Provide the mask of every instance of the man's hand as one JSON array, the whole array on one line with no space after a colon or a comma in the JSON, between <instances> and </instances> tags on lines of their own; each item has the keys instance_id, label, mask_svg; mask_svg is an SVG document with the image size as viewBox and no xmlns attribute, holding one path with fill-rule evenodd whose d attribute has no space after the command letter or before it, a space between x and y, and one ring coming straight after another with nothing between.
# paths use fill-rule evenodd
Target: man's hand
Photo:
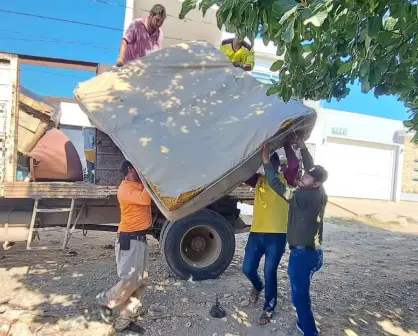
<instances>
[{"instance_id":1,"label":"man's hand","mask_svg":"<svg viewBox=\"0 0 418 336\"><path fill-rule=\"evenodd\" d=\"M116 64L117 67L122 67L124 64L124 59L120 57L119 57Z\"/></svg>"},{"instance_id":2,"label":"man's hand","mask_svg":"<svg viewBox=\"0 0 418 336\"><path fill-rule=\"evenodd\" d=\"M265 143L263 147L262 156L263 164L267 164L270 163L270 147L268 143Z\"/></svg>"},{"instance_id":3,"label":"man's hand","mask_svg":"<svg viewBox=\"0 0 418 336\"><path fill-rule=\"evenodd\" d=\"M296 141L296 143L300 149L306 149L306 145L302 137L298 137Z\"/></svg>"}]
</instances>

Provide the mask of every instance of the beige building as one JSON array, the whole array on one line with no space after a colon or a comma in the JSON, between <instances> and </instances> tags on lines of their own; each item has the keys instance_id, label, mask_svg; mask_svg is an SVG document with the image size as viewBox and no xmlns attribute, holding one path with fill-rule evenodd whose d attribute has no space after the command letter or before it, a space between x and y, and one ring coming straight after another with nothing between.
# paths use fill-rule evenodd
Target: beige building
<instances>
[{"instance_id":1,"label":"beige building","mask_svg":"<svg viewBox=\"0 0 418 336\"><path fill-rule=\"evenodd\" d=\"M411 142L413 135L411 134L405 134L404 155L404 159L402 179L402 188L403 198L413 200L413 199L418 200L418 145Z\"/></svg>"}]
</instances>

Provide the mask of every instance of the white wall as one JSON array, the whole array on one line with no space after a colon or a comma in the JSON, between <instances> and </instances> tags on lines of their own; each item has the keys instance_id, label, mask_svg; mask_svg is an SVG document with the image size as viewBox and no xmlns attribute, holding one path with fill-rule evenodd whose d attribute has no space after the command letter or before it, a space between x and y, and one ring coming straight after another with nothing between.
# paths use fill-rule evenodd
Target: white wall
<instances>
[{"instance_id":1,"label":"white wall","mask_svg":"<svg viewBox=\"0 0 418 336\"><path fill-rule=\"evenodd\" d=\"M82 130L83 127L87 127L92 126L87 116L81 109L78 104L74 103L61 102L61 111L62 113L60 123L60 128L69 138L75 147L82 163L83 169L86 167L86 160L84 150L84 140Z\"/></svg>"},{"instance_id":2,"label":"white wall","mask_svg":"<svg viewBox=\"0 0 418 336\"><path fill-rule=\"evenodd\" d=\"M84 170L86 167L86 160L84 150L84 141L81 127L70 127L65 125L61 125L60 130L68 137L75 147L79 156L81 162Z\"/></svg>"}]
</instances>

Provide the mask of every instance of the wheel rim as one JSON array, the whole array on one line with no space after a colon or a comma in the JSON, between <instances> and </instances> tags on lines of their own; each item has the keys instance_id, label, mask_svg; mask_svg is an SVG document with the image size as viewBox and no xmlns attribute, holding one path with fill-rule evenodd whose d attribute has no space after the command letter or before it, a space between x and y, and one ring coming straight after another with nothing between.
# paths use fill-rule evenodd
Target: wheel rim
<instances>
[{"instance_id":1,"label":"wheel rim","mask_svg":"<svg viewBox=\"0 0 418 336\"><path fill-rule=\"evenodd\" d=\"M181 255L183 260L189 265L193 267L200 268L206 267L214 263L219 257L221 253L222 244L220 235L212 228L208 226L197 226L188 230L183 237L180 246Z\"/></svg>"}]
</instances>

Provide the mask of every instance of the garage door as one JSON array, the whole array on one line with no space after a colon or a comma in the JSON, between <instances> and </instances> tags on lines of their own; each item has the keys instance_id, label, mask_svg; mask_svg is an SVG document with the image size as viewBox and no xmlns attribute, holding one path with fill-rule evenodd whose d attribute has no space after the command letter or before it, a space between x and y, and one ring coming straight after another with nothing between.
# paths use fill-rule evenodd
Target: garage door
<instances>
[{"instance_id":1,"label":"garage door","mask_svg":"<svg viewBox=\"0 0 418 336\"><path fill-rule=\"evenodd\" d=\"M394 147L364 142L333 138L329 138L326 144L325 157L327 162L326 167L329 172L329 178L325 186L327 191L328 195L333 196L375 199L390 200L391 196L393 180Z\"/></svg>"}]
</instances>

